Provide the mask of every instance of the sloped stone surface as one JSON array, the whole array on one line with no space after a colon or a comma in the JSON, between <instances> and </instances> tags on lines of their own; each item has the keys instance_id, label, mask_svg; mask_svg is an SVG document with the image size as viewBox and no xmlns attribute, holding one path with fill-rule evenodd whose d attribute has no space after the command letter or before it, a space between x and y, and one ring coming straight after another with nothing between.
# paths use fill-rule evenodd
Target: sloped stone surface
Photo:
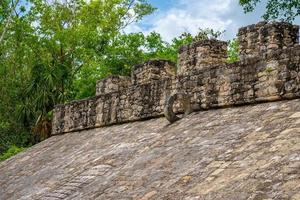
<instances>
[{"instance_id":1,"label":"sloped stone surface","mask_svg":"<svg viewBox=\"0 0 300 200\"><path fill-rule=\"evenodd\" d=\"M291 100L256 105L212 110L193 113L185 118L170 125L165 118L160 118L62 135L55 136L8 160L0 163L0 199L97 199L109 200L122 199L182 199L186 200L199 199L237 199L241 200L276 199L300 199L300 100Z\"/></svg>"}]
</instances>

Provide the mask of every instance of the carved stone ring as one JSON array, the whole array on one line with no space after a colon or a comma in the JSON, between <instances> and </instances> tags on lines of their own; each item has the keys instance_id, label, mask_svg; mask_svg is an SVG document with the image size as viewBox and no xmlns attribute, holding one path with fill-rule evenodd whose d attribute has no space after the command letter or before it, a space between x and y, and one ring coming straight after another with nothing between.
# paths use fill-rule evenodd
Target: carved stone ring
<instances>
[{"instance_id":1,"label":"carved stone ring","mask_svg":"<svg viewBox=\"0 0 300 200\"><path fill-rule=\"evenodd\" d=\"M192 112L191 104L189 95L184 93L173 93L167 100L164 109L164 114L168 121L172 123L182 118L178 117L178 115L177 117L173 110L173 106L175 102L175 101L179 100L182 105L184 110L184 114L183 117L184 117L188 115Z\"/></svg>"}]
</instances>

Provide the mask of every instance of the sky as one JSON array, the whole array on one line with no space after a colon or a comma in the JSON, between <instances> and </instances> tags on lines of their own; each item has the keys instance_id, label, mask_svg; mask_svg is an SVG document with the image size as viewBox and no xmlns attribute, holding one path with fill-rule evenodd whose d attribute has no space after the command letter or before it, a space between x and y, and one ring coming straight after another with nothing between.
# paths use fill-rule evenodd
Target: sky
<instances>
[{"instance_id":1,"label":"sky","mask_svg":"<svg viewBox=\"0 0 300 200\"><path fill-rule=\"evenodd\" d=\"M244 14L242 7L238 4L238 0L148 0L152 5L157 8L157 11L151 15L144 18L141 22L131 25L125 30L127 33L134 32L142 32L146 34L155 31L161 34L164 40L169 41L169 42L175 37L186 31L195 34L199 28L213 28L214 30L225 31L225 32L220 39L226 40L233 39L236 35L238 31L238 28L262 21L261 17L265 10L265 4L263 3L259 5L253 13ZM296 18L295 24L300 24L300 19Z\"/></svg>"}]
</instances>

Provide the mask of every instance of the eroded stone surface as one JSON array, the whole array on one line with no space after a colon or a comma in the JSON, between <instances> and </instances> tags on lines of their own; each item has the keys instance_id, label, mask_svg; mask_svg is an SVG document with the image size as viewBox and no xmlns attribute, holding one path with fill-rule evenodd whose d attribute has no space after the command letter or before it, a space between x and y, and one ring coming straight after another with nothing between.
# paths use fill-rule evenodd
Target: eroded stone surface
<instances>
[{"instance_id":1,"label":"eroded stone surface","mask_svg":"<svg viewBox=\"0 0 300 200\"><path fill-rule=\"evenodd\" d=\"M272 51L272 50L289 48L299 44L299 26L288 23L280 22L270 22L265 21L254 24L244 27L240 28L237 36L238 36L240 55L242 58L249 57L257 56L268 51Z\"/></svg>"},{"instance_id":2,"label":"eroded stone surface","mask_svg":"<svg viewBox=\"0 0 300 200\"><path fill-rule=\"evenodd\" d=\"M186 74L187 75L192 75L195 70L209 69L213 65L222 65L226 64L228 55L227 54L227 42L216 40L203 40L188 45L182 46L179 51L178 66L179 66L178 70L178 74L182 75Z\"/></svg>"},{"instance_id":3,"label":"eroded stone surface","mask_svg":"<svg viewBox=\"0 0 300 200\"><path fill-rule=\"evenodd\" d=\"M164 115L169 122L172 123L173 123L181 118L177 116L176 115L174 112L173 107L175 107L177 101L177 105L182 108L184 113L183 117L185 117L191 113L192 113L192 111L190 99L189 95L188 95L184 93L174 93L167 99L166 104L164 108Z\"/></svg>"},{"instance_id":4,"label":"eroded stone surface","mask_svg":"<svg viewBox=\"0 0 300 200\"><path fill-rule=\"evenodd\" d=\"M99 199L103 200L128 199L180 199L184 200L205 199L236 199L240 200L277 199L289 199L298 200L300 195L300 100L290 100L249 106L212 110L193 113L185 118L170 125L165 118L160 118L120 125L55 136L6 161L0 163L0 199L8 200L13 199Z\"/></svg>"},{"instance_id":5,"label":"eroded stone surface","mask_svg":"<svg viewBox=\"0 0 300 200\"><path fill-rule=\"evenodd\" d=\"M151 60L142 64L134 66L132 70L131 78L132 80L132 84L138 85L142 84L151 83L151 81L155 81L173 77L176 73L176 64L170 61L166 60Z\"/></svg>"},{"instance_id":6,"label":"eroded stone surface","mask_svg":"<svg viewBox=\"0 0 300 200\"><path fill-rule=\"evenodd\" d=\"M107 94L113 92L118 92L123 90L127 88L131 85L131 79L130 77L122 76L118 76L114 75L102 80L98 81L96 85L96 96L101 95Z\"/></svg>"}]
</instances>

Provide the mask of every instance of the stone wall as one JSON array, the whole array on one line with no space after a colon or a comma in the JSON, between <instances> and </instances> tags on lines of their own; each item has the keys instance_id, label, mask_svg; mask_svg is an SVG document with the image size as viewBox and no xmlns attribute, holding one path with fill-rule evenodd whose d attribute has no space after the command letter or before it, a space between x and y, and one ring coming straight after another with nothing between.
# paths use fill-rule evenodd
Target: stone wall
<instances>
[{"instance_id":1,"label":"stone wall","mask_svg":"<svg viewBox=\"0 0 300 200\"><path fill-rule=\"evenodd\" d=\"M200 70L206 68L208 68L213 65L225 64L227 60L227 42L215 40L201 40L203 41L196 42L188 45L182 46L179 50L178 70L178 74L183 74L187 75L192 73L195 70Z\"/></svg>"},{"instance_id":2,"label":"stone wall","mask_svg":"<svg viewBox=\"0 0 300 200\"><path fill-rule=\"evenodd\" d=\"M174 66L170 62L157 60L148 62L133 68L132 77L132 84L128 84L128 79L124 79L126 84L121 81L113 82L114 78L109 78L102 81L98 82L97 90L101 91L98 96L64 105L57 106L54 111L53 128L53 134L58 134L86 129L156 117L163 115L163 111L166 100L171 94L177 92L184 93L190 96L193 110L198 110L269 101L294 98L300 97L299 81L300 79L300 46L294 43L290 46L278 45L278 47L263 53L258 56L253 55L242 57L241 61L231 64L225 62L226 57L225 53L226 43L214 40L200 42L186 46L181 48L179 58L179 70L178 75L174 75L171 70ZM277 27L297 27L283 23L282 26L276 23L274 24L263 24L264 27L284 33L286 31ZM245 51L252 52L258 52L258 47L241 45L241 55L243 56ZM107 90L103 88L108 82L114 86ZM247 38L248 31L243 37L241 29L239 33L239 38ZM181 110L178 104L175 107L175 112L180 112ZM285 37L280 41L289 41L289 36Z\"/></svg>"},{"instance_id":3,"label":"stone wall","mask_svg":"<svg viewBox=\"0 0 300 200\"><path fill-rule=\"evenodd\" d=\"M237 36L239 41L240 47L240 53L241 57L257 56L270 50L283 49L295 46L299 43L299 26L281 22L276 22L268 23L266 21L240 28Z\"/></svg>"},{"instance_id":4,"label":"stone wall","mask_svg":"<svg viewBox=\"0 0 300 200\"><path fill-rule=\"evenodd\" d=\"M103 80L98 81L96 85L96 96L113 92L121 91L127 88L131 85L131 81L130 77L122 76L111 76Z\"/></svg>"},{"instance_id":5,"label":"stone wall","mask_svg":"<svg viewBox=\"0 0 300 200\"><path fill-rule=\"evenodd\" d=\"M131 76L132 80L132 84L141 84L150 83L151 81L160 80L162 79L169 78L175 75L176 71L176 64L166 60L151 60L147 62L146 63L134 66L132 70L132 74Z\"/></svg>"}]
</instances>

